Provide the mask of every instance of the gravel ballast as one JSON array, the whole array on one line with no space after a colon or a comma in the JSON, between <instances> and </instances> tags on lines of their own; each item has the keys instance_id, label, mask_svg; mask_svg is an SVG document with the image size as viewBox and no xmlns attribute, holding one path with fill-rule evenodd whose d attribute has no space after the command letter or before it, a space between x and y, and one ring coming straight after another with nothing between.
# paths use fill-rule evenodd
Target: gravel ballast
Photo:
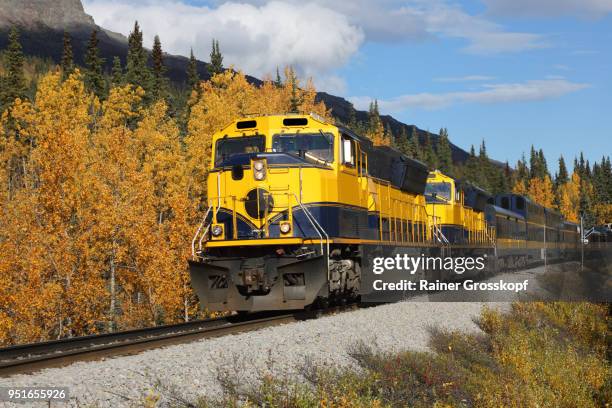
<instances>
[{"instance_id":1,"label":"gravel ballast","mask_svg":"<svg viewBox=\"0 0 612 408\"><path fill-rule=\"evenodd\" d=\"M120 407L141 406L146 395L162 394L162 402L165 395L177 395L193 401L199 396L218 396L222 390L216 378L220 372L228 372L251 384L265 374L280 376L295 376L306 362L322 365L345 365L354 363L346 352L359 341L372 344L376 350L391 352L406 350L427 351L431 328L437 328L473 332L480 330L474 321L484 306L505 310L509 310L510 302L487 303L483 302L421 302L409 301L366 308L284 325L266 328L251 332L209 339L147 351L136 355L119 357L98 361L75 363L66 367L46 369L34 374L0 378L0 386L34 387L69 387L71 399L68 404L54 403L53 406L96 407ZM509 278L517 281L525 276L539 272L537 268L519 273L499 275L491 279Z\"/></svg>"}]
</instances>

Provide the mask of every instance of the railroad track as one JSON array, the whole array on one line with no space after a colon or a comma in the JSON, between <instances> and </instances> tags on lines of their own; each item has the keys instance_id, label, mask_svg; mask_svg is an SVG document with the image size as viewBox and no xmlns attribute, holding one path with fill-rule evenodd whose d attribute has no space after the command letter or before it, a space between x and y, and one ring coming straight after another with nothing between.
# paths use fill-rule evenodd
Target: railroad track
<instances>
[{"instance_id":1,"label":"railroad track","mask_svg":"<svg viewBox=\"0 0 612 408\"><path fill-rule=\"evenodd\" d=\"M238 315L184 323L95 335L70 338L37 343L26 344L0 348L0 378L21 373L30 373L46 368L64 366L77 361L89 361L109 357L134 354L147 350L170 345L190 342L198 339L218 337L231 334L235 334L298 321L355 309L358 305L347 305L315 311L308 311L252 313L244 316Z\"/></svg>"}]
</instances>

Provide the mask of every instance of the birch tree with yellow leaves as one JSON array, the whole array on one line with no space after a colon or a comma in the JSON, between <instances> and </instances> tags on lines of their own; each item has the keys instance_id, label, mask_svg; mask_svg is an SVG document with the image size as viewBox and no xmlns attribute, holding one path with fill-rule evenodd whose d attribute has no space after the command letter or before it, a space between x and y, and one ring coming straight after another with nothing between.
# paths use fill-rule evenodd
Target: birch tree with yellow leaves
<instances>
[{"instance_id":1,"label":"birch tree with yellow leaves","mask_svg":"<svg viewBox=\"0 0 612 408\"><path fill-rule=\"evenodd\" d=\"M559 209L566 220L577 223L579 222L580 198L580 190L582 182L580 177L577 172L574 171L570 179L559 187L560 198Z\"/></svg>"},{"instance_id":2,"label":"birch tree with yellow leaves","mask_svg":"<svg viewBox=\"0 0 612 408\"><path fill-rule=\"evenodd\" d=\"M540 205L549 208L553 208L553 202L554 198L553 185L550 176L546 175L543 177L534 177L529 180L528 192L527 193L530 198L535 202Z\"/></svg>"}]
</instances>

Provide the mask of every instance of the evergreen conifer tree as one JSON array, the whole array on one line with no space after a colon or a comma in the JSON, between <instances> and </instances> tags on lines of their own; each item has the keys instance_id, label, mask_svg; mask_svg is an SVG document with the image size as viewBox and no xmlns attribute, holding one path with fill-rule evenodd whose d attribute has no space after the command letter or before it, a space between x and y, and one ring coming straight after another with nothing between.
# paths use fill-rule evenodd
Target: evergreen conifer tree
<instances>
[{"instance_id":1,"label":"evergreen conifer tree","mask_svg":"<svg viewBox=\"0 0 612 408\"><path fill-rule=\"evenodd\" d=\"M540 149L538 153L539 164L540 168L540 177L543 178L549 174L546 160L542 149Z\"/></svg>"},{"instance_id":2,"label":"evergreen conifer tree","mask_svg":"<svg viewBox=\"0 0 612 408\"><path fill-rule=\"evenodd\" d=\"M65 80L74 70L73 52L71 39L70 34L66 31L64 31L63 40L63 49L61 61L62 75L62 80Z\"/></svg>"},{"instance_id":3,"label":"evergreen conifer tree","mask_svg":"<svg viewBox=\"0 0 612 408\"><path fill-rule=\"evenodd\" d=\"M537 153L533 145L531 146L530 155L530 163L529 167L530 171L530 176L529 178L537 177L539 174L539 163Z\"/></svg>"},{"instance_id":4,"label":"evergreen conifer tree","mask_svg":"<svg viewBox=\"0 0 612 408\"><path fill-rule=\"evenodd\" d=\"M356 111L353 105L354 104L350 104L348 112L347 126L353 130L355 131L357 129L358 125L356 115Z\"/></svg>"},{"instance_id":5,"label":"evergreen conifer tree","mask_svg":"<svg viewBox=\"0 0 612 408\"><path fill-rule=\"evenodd\" d=\"M294 70L290 67L286 72L286 76L287 76L286 80L290 87L290 112L299 112L302 102L301 97L299 91L298 80Z\"/></svg>"},{"instance_id":6,"label":"evergreen conifer tree","mask_svg":"<svg viewBox=\"0 0 612 408\"><path fill-rule=\"evenodd\" d=\"M389 123L385 124L384 133L385 144L396 147L396 143L395 138Z\"/></svg>"},{"instance_id":7,"label":"evergreen conifer tree","mask_svg":"<svg viewBox=\"0 0 612 408\"><path fill-rule=\"evenodd\" d=\"M128 37L128 49L126 66L125 81L130 84L137 86L139 86L145 90L145 100L151 100L150 84L151 86L151 72L147 65L148 56L143 46L143 36L138 23L136 20L133 30Z\"/></svg>"},{"instance_id":8,"label":"evergreen conifer tree","mask_svg":"<svg viewBox=\"0 0 612 408\"><path fill-rule=\"evenodd\" d=\"M97 30L94 29L91 34L88 43L84 59L85 64L84 81L87 88L100 98L104 97L105 87L105 80L103 72L103 68L104 60L99 55L97 34Z\"/></svg>"},{"instance_id":9,"label":"evergreen conifer tree","mask_svg":"<svg viewBox=\"0 0 612 408\"><path fill-rule=\"evenodd\" d=\"M416 126L412 127L411 135L409 139L409 148L410 156L418 160L422 160L423 159L422 154L420 147L420 143L418 133Z\"/></svg>"},{"instance_id":10,"label":"evergreen conifer tree","mask_svg":"<svg viewBox=\"0 0 612 408\"><path fill-rule=\"evenodd\" d=\"M464 178L469 181L477 185L479 184L479 175L480 171L479 164L479 160L476 155L474 145L471 145L469 156L465 163L463 171L464 173Z\"/></svg>"},{"instance_id":11,"label":"evergreen conifer tree","mask_svg":"<svg viewBox=\"0 0 612 408\"><path fill-rule=\"evenodd\" d=\"M276 78L274 82L275 86L278 88L282 88L283 84L279 70L278 66L277 65L276 72Z\"/></svg>"},{"instance_id":12,"label":"evergreen conifer tree","mask_svg":"<svg viewBox=\"0 0 612 408\"><path fill-rule=\"evenodd\" d=\"M113 87L120 86L123 82L123 69L120 58L116 55L113 60L113 63L111 71L111 86Z\"/></svg>"},{"instance_id":13,"label":"evergreen conifer tree","mask_svg":"<svg viewBox=\"0 0 612 408\"><path fill-rule=\"evenodd\" d=\"M430 169L435 169L438 167L438 163L436 155L433 146L430 132L426 131L424 142L422 147L423 157L424 160L428 165Z\"/></svg>"},{"instance_id":14,"label":"evergreen conifer tree","mask_svg":"<svg viewBox=\"0 0 612 408\"><path fill-rule=\"evenodd\" d=\"M396 140L396 146L399 151L404 154L410 157L414 157L413 152L410 151L410 144L407 132L405 126L401 126L400 132Z\"/></svg>"},{"instance_id":15,"label":"evergreen conifer tree","mask_svg":"<svg viewBox=\"0 0 612 408\"><path fill-rule=\"evenodd\" d=\"M441 128L439 134L440 136L438 144L437 152L439 163L439 168L443 173L448 174L452 174L453 170L452 153L448 136L448 132L446 128Z\"/></svg>"},{"instance_id":16,"label":"evergreen conifer tree","mask_svg":"<svg viewBox=\"0 0 612 408\"><path fill-rule=\"evenodd\" d=\"M556 184L559 185L566 183L569 179L568 171L567 170L563 156L561 155L558 162L559 164L559 169L555 179Z\"/></svg>"},{"instance_id":17,"label":"evergreen conifer tree","mask_svg":"<svg viewBox=\"0 0 612 408\"><path fill-rule=\"evenodd\" d=\"M577 163L578 173L582 180L583 179L586 177L586 166L584 157L583 152L580 152L580 155L579 160Z\"/></svg>"},{"instance_id":18,"label":"evergreen conifer tree","mask_svg":"<svg viewBox=\"0 0 612 408\"><path fill-rule=\"evenodd\" d=\"M375 145L388 145L388 141L385 137L385 130L382 121L380 117L378 106L378 102L376 100L370 103L368 115L368 129L367 133L369 137Z\"/></svg>"},{"instance_id":19,"label":"evergreen conifer tree","mask_svg":"<svg viewBox=\"0 0 612 408\"><path fill-rule=\"evenodd\" d=\"M24 57L21 45L19 39L19 32L14 26L10 31L8 37L8 45L5 54L5 65L6 73L3 79L3 88L0 97L0 112L3 110L17 98L26 99L26 82L24 72Z\"/></svg>"},{"instance_id":20,"label":"evergreen conifer tree","mask_svg":"<svg viewBox=\"0 0 612 408\"><path fill-rule=\"evenodd\" d=\"M494 170L490 161L487 154L486 145L484 139L483 139L480 146L478 158L478 163L479 171L476 176L476 182L478 186L486 190L491 191L493 186L495 182L495 177Z\"/></svg>"},{"instance_id":21,"label":"evergreen conifer tree","mask_svg":"<svg viewBox=\"0 0 612 408\"><path fill-rule=\"evenodd\" d=\"M165 77L166 71L161 43L158 34L154 38L154 44L151 52L152 66L152 83L151 87L152 97L154 100L167 98L168 92L168 79Z\"/></svg>"},{"instance_id":22,"label":"evergreen conifer tree","mask_svg":"<svg viewBox=\"0 0 612 408\"><path fill-rule=\"evenodd\" d=\"M220 51L219 44L218 40L212 39L212 49L210 55L210 64L208 67L209 73L211 77L222 72L223 72L223 57Z\"/></svg>"},{"instance_id":23,"label":"evergreen conifer tree","mask_svg":"<svg viewBox=\"0 0 612 408\"><path fill-rule=\"evenodd\" d=\"M187 69L187 77L189 89L193 90L197 87L200 81L199 74L197 68L197 61L195 57L192 49L191 48L189 63Z\"/></svg>"},{"instance_id":24,"label":"evergreen conifer tree","mask_svg":"<svg viewBox=\"0 0 612 408\"><path fill-rule=\"evenodd\" d=\"M561 155L558 161L558 166L559 168L555 178L553 186L554 190L554 203L556 208L559 209L561 205L562 200L563 190L569 180L569 176L567 170L563 156Z\"/></svg>"}]
</instances>

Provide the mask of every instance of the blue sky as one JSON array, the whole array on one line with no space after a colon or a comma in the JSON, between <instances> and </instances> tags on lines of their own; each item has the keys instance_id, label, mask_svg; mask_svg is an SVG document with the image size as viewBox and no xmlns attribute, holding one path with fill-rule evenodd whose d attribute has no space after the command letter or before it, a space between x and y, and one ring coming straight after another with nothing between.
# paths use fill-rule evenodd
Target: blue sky
<instances>
[{"instance_id":1,"label":"blue sky","mask_svg":"<svg viewBox=\"0 0 612 408\"><path fill-rule=\"evenodd\" d=\"M551 170L556 171L558 156L563 153L569 165L580 150L592 161L612 153L612 0L492 0L470 1L430 0L335 1L313 0L238 1L84 0L85 8L101 26L127 34L137 18L148 42L158 33L167 52L187 55L191 46L199 59L207 60L212 37L219 39L227 63L259 77L273 74L277 66L292 65L304 76L312 76L319 89L345 97L364 109L373 98L378 100L382 113L432 131L447 126L452 141L467 150L485 139L490 157L514 164L523 152L528 153L532 144L544 150Z\"/></svg>"}]
</instances>

